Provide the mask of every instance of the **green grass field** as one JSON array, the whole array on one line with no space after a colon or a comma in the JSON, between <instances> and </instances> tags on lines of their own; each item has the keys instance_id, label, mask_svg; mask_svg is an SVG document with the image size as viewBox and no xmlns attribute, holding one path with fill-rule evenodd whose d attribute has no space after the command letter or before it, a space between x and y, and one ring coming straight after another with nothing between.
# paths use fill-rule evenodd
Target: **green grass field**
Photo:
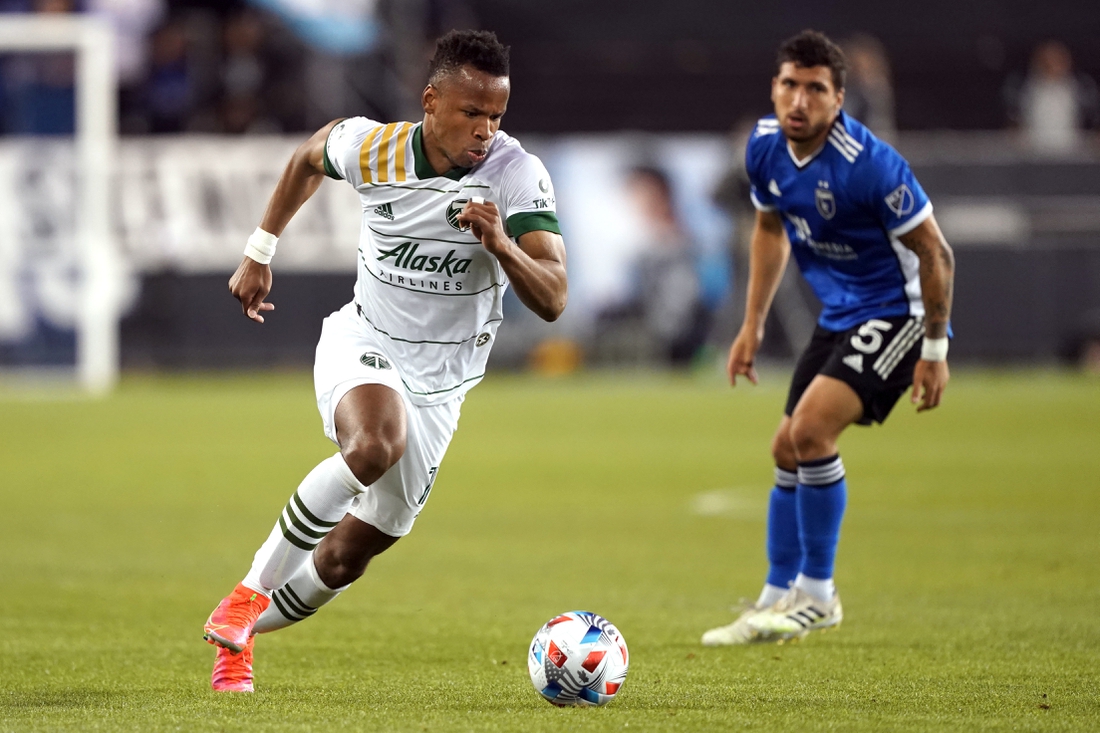
<instances>
[{"instance_id":1,"label":"green grass field","mask_svg":"<svg viewBox=\"0 0 1100 733\"><path fill-rule=\"evenodd\" d=\"M363 580L309 621L256 642L256 695L218 695L208 690L213 650L199 639L206 614L241 577L299 479L334 448L322 437L308 374L129 378L105 401L0 399L0 730L455 731L726 730L1100 730L1100 380L1052 372L957 372L942 409L919 417L903 402L886 428L852 430L841 443L851 489L837 572L847 615L842 629L793 644L707 650L697 643L702 630L730 620L729 605L758 592L763 575L763 515L772 472L767 447L784 398L785 375L767 373L764 387L729 390L715 377L592 375L558 382L494 374L466 400L462 421L427 508L412 534L374 562ZM578 607L612 618L630 645L633 667L618 700L602 709L556 709L541 700L528 683L525 654L531 636L551 615Z\"/></svg>"}]
</instances>

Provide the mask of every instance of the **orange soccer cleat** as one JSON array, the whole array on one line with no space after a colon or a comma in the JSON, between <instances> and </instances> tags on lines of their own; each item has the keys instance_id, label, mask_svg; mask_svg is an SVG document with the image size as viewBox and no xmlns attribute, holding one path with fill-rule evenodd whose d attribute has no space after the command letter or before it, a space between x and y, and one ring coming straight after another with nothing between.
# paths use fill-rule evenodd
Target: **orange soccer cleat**
<instances>
[{"instance_id":1,"label":"orange soccer cleat","mask_svg":"<svg viewBox=\"0 0 1100 733\"><path fill-rule=\"evenodd\" d=\"M255 622L271 602L269 598L239 583L231 594L222 600L212 613L204 626L204 639L210 643L227 649L235 654L239 654L250 648L250 639Z\"/></svg>"},{"instance_id":2,"label":"orange soccer cleat","mask_svg":"<svg viewBox=\"0 0 1100 733\"><path fill-rule=\"evenodd\" d=\"M211 680L212 690L222 692L254 692L252 667L254 638L250 636L244 648L240 653L235 653L225 647L218 647Z\"/></svg>"}]
</instances>

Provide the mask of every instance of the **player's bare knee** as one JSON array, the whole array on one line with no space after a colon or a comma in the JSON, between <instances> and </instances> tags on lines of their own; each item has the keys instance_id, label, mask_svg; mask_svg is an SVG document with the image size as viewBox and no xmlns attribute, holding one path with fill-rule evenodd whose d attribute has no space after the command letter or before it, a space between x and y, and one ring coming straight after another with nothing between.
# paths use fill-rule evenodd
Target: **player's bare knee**
<instances>
[{"instance_id":1,"label":"player's bare knee","mask_svg":"<svg viewBox=\"0 0 1100 733\"><path fill-rule=\"evenodd\" d=\"M318 566L318 574L327 587L334 589L343 588L357 580L364 574L368 560L357 562L336 562L327 564L324 569Z\"/></svg>"},{"instance_id":2,"label":"player's bare knee","mask_svg":"<svg viewBox=\"0 0 1100 733\"><path fill-rule=\"evenodd\" d=\"M371 556L368 548L359 547L347 542L323 542L315 552L315 564L319 578L330 588L336 589L345 587L363 575Z\"/></svg>"},{"instance_id":3,"label":"player's bare knee","mask_svg":"<svg viewBox=\"0 0 1100 733\"><path fill-rule=\"evenodd\" d=\"M773 438L771 452L776 466L789 470L793 470L797 462L796 454L790 438L789 430L780 429Z\"/></svg>"},{"instance_id":4,"label":"player's bare knee","mask_svg":"<svg viewBox=\"0 0 1100 733\"><path fill-rule=\"evenodd\" d=\"M796 414L791 421L789 435L789 443L792 449L796 461L805 461L823 457L828 451L828 445L831 439L825 433L820 424L813 420L800 417Z\"/></svg>"},{"instance_id":5,"label":"player's bare knee","mask_svg":"<svg viewBox=\"0 0 1100 733\"><path fill-rule=\"evenodd\" d=\"M330 578L324 579L327 585L333 588L342 588L347 586L359 579L364 574L370 558L364 558L357 561L351 561L337 565L333 570Z\"/></svg>"},{"instance_id":6,"label":"player's bare knee","mask_svg":"<svg viewBox=\"0 0 1100 733\"><path fill-rule=\"evenodd\" d=\"M405 450L406 442L403 436L393 436L379 435L367 436L354 436L341 444L341 452L346 463L359 482L365 485L372 484L401 459Z\"/></svg>"}]
</instances>

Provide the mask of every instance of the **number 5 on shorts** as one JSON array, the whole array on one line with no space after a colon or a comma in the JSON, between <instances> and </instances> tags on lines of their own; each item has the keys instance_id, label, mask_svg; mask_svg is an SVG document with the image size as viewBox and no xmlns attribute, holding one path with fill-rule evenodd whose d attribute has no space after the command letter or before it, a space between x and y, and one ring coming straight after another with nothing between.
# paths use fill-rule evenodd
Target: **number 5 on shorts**
<instances>
[{"instance_id":1,"label":"number 5 on shorts","mask_svg":"<svg viewBox=\"0 0 1100 733\"><path fill-rule=\"evenodd\" d=\"M883 333L892 329L892 324L883 320L873 319L863 324L850 339L851 346L858 351L867 354L873 354L881 348L883 340Z\"/></svg>"}]
</instances>

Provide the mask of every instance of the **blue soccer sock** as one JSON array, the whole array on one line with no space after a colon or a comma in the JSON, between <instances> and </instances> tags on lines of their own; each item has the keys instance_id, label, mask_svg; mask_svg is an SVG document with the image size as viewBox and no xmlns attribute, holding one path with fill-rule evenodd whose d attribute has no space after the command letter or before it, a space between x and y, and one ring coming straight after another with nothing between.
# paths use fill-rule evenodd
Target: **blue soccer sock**
<instances>
[{"instance_id":1,"label":"blue soccer sock","mask_svg":"<svg viewBox=\"0 0 1100 733\"><path fill-rule=\"evenodd\" d=\"M770 566L764 594L768 594L769 587L785 591L795 579L803 564L803 551L800 543L796 488L797 484L797 473L776 467L776 484L771 493L768 512L766 548ZM775 594L774 590L769 596Z\"/></svg>"},{"instance_id":2,"label":"blue soccer sock","mask_svg":"<svg viewBox=\"0 0 1100 733\"><path fill-rule=\"evenodd\" d=\"M844 467L839 455L829 457L800 463L798 470L797 505L799 533L803 555L801 574L809 578L819 580L832 580L841 524L846 504L846 485Z\"/></svg>"}]
</instances>

